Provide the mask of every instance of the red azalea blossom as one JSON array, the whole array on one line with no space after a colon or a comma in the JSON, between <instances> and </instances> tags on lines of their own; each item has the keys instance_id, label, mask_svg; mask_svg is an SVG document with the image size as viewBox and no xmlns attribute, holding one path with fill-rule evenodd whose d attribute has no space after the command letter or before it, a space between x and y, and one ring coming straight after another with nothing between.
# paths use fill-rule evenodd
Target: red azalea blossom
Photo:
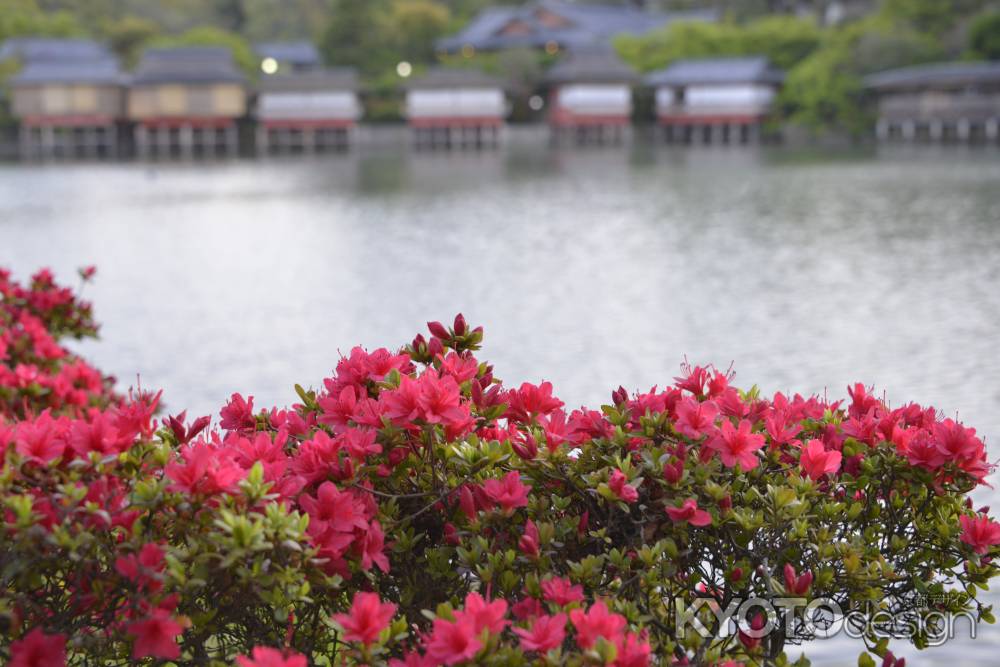
<instances>
[{"instance_id":1,"label":"red azalea blossom","mask_svg":"<svg viewBox=\"0 0 1000 667\"><path fill-rule=\"evenodd\" d=\"M136 659L147 657L161 658L170 660L177 659L180 655L180 647L176 641L177 637L183 633L183 626L167 611L163 609L155 609L147 618L129 624L128 629L134 638L132 657Z\"/></svg>"},{"instance_id":2,"label":"red azalea blossom","mask_svg":"<svg viewBox=\"0 0 1000 667\"><path fill-rule=\"evenodd\" d=\"M540 539L537 527L533 521L529 519L526 523L524 532L519 541L519 549L527 556L534 558L539 555L539 545Z\"/></svg>"},{"instance_id":3,"label":"red azalea blossom","mask_svg":"<svg viewBox=\"0 0 1000 667\"><path fill-rule=\"evenodd\" d=\"M963 515L958 518L962 528L961 541L972 546L975 553L984 554L988 552L992 546L1000 544L1000 524L986 516L980 515L973 517Z\"/></svg>"},{"instance_id":4,"label":"red azalea blossom","mask_svg":"<svg viewBox=\"0 0 1000 667\"><path fill-rule=\"evenodd\" d=\"M65 649L67 638L65 634L46 634L39 628L35 628L21 639L10 643L11 659L8 667L64 667L66 663L66 654Z\"/></svg>"},{"instance_id":5,"label":"red azalea blossom","mask_svg":"<svg viewBox=\"0 0 1000 667\"><path fill-rule=\"evenodd\" d=\"M508 603L502 599L490 601L485 600L480 594L474 592L466 595L464 610L455 612L456 619L462 619L467 618L472 620L475 634L478 636L484 629L495 635L502 632L509 622L505 619Z\"/></svg>"},{"instance_id":6,"label":"red azalea blossom","mask_svg":"<svg viewBox=\"0 0 1000 667\"><path fill-rule=\"evenodd\" d=\"M427 657L436 665L451 665L471 659L482 647L482 643L477 639L474 620L466 616L452 621L440 618L434 619L431 634L425 644Z\"/></svg>"},{"instance_id":7,"label":"red azalea blossom","mask_svg":"<svg viewBox=\"0 0 1000 667\"><path fill-rule=\"evenodd\" d=\"M719 411L715 403L711 401L700 402L690 397L686 397L677 404L677 419L674 426L680 434L692 439L696 440L715 431L715 421Z\"/></svg>"},{"instance_id":8,"label":"red azalea blossom","mask_svg":"<svg viewBox=\"0 0 1000 667\"><path fill-rule=\"evenodd\" d=\"M565 606L574 602L582 602L584 598L582 585L573 585L569 579L556 577L553 577L544 581L540 584L544 599L559 606Z\"/></svg>"},{"instance_id":9,"label":"red azalea blossom","mask_svg":"<svg viewBox=\"0 0 1000 667\"><path fill-rule=\"evenodd\" d=\"M597 601L586 612L582 609L574 609L570 611L570 618L577 632L576 641L580 648L587 649L592 648L599 636L613 643L621 639L627 621L623 616L610 612L603 601Z\"/></svg>"},{"instance_id":10,"label":"red azalea blossom","mask_svg":"<svg viewBox=\"0 0 1000 667\"><path fill-rule=\"evenodd\" d=\"M688 499L683 502L682 507L667 507L665 511L673 522L686 522L691 525L700 527L708 525L712 523L712 517L710 513L704 510L698 509L697 503L695 499Z\"/></svg>"},{"instance_id":11,"label":"red azalea blossom","mask_svg":"<svg viewBox=\"0 0 1000 667\"><path fill-rule=\"evenodd\" d=\"M808 571L801 574L797 574L795 568L790 564L786 564L783 571L785 582L785 589L787 593L798 596L803 596L807 594L812 583L813 579L812 573Z\"/></svg>"},{"instance_id":12,"label":"red azalea blossom","mask_svg":"<svg viewBox=\"0 0 1000 667\"><path fill-rule=\"evenodd\" d=\"M251 656L241 655L236 658L239 667L308 667L306 656L293 652L284 652L274 648L257 646L252 651Z\"/></svg>"},{"instance_id":13,"label":"red azalea blossom","mask_svg":"<svg viewBox=\"0 0 1000 667\"><path fill-rule=\"evenodd\" d=\"M730 420L723 420L719 435L712 441L710 446L718 451L723 464L730 468L738 466L745 472L757 467L759 460L755 452L764 445L764 436L751 433L752 424L747 420L741 420L738 429L734 428Z\"/></svg>"},{"instance_id":14,"label":"red azalea blossom","mask_svg":"<svg viewBox=\"0 0 1000 667\"><path fill-rule=\"evenodd\" d=\"M367 645L374 643L380 634L389 624L396 610L396 605L389 603L382 603L377 593L359 592L354 597L350 611L343 614L336 614L332 617L344 630L343 638L347 641L357 641Z\"/></svg>"},{"instance_id":15,"label":"red azalea blossom","mask_svg":"<svg viewBox=\"0 0 1000 667\"><path fill-rule=\"evenodd\" d=\"M521 482L520 473L516 471L510 471L501 480L489 479L484 482L482 487L489 498L502 507L504 513L510 513L517 508L527 506L529 493L531 488Z\"/></svg>"},{"instance_id":16,"label":"red azalea blossom","mask_svg":"<svg viewBox=\"0 0 1000 667\"><path fill-rule=\"evenodd\" d=\"M806 445L802 447L799 464L801 468L810 479L817 480L825 475L834 473L839 470L843 454L836 450L826 451L822 441L815 439L810 439Z\"/></svg>"},{"instance_id":17,"label":"red azalea blossom","mask_svg":"<svg viewBox=\"0 0 1000 667\"><path fill-rule=\"evenodd\" d=\"M540 616L535 619L529 629L516 627L512 631L521 638L520 645L525 651L536 651L544 653L561 645L566 637L565 627L567 622L567 615L563 613L558 613L552 616Z\"/></svg>"},{"instance_id":18,"label":"red azalea blossom","mask_svg":"<svg viewBox=\"0 0 1000 667\"><path fill-rule=\"evenodd\" d=\"M635 503L638 499L638 492L636 488L628 483L628 478L620 469L616 469L611 474L608 484L609 487L615 494L620 499L627 503Z\"/></svg>"}]
</instances>

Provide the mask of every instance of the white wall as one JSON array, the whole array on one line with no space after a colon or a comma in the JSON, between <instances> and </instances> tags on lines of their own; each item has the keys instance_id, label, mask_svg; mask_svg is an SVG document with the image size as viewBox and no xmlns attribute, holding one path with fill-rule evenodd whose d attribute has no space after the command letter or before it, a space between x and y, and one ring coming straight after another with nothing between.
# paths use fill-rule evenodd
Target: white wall
<instances>
[{"instance_id":1,"label":"white wall","mask_svg":"<svg viewBox=\"0 0 1000 667\"><path fill-rule=\"evenodd\" d=\"M506 113L506 101L502 89L446 89L412 90L407 93L406 104L406 115L410 118L435 117L504 117Z\"/></svg>"},{"instance_id":2,"label":"white wall","mask_svg":"<svg viewBox=\"0 0 1000 667\"><path fill-rule=\"evenodd\" d=\"M656 90L656 101L658 110L664 111L711 112L759 112L768 110L777 92L774 87L760 84L729 84L725 85L700 85L688 86L685 90L683 103L679 107L671 108L676 102L675 89L663 87Z\"/></svg>"},{"instance_id":3,"label":"white wall","mask_svg":"<svg viewBox=\"0 0 1000 667\"><path fill-rule=\"evenodd\" d=\"M558 91L558 105L574 114L613 115L629 115L632 111L632 95L631 88L624 84L573 84L561 86Z\"/></svg>"},{"instance_id":4,"label":"white wall","mask_svg":"<svg viewBox=\"0 0 1000 667\"><path fill-rule=\"evenodd\" d=\"M258 106L258 116L263 119L297 119L317 120L321 119L356 120L361 116L361 109L356 93L348 91L334 91L330 92L269 92L260 94Z\"/></svg>"}]
</instances>

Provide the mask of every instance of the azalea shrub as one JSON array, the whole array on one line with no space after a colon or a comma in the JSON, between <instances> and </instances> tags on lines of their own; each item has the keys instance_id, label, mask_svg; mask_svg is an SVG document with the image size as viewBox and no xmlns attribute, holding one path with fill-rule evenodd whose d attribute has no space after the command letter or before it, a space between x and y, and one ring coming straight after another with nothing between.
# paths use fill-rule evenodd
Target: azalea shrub
<instances>
[{"instance_id":1,"label":"azalea shrub","mask_svg":"<svg viewBox=\"0 0 1000 667\"><path fill-rule=\"evenodd\" d=\"M997 573L1000 525L968 499L992 469L976 430L914 403L894 407L859 384L842 401L737 389L731 373L690 365L665 387L632 394L619 387L599 409L566 407L547 382L505 386L478 354L485 333L459 316L447 327L435 321L402 348L353 349L316 389L295 388L299 401L288 408L263 408L234 393L217 418L159 414L159 393L113 394L110 381L62 347L61 339L95 334L89 307L42 273L24 288L3 273L0 283L0 452L0 662L17 667L148 664L265 666L346 665L786 665L793 646L813 637L817 626L807 607L783 608L775 631L759 633L772 619L755 612L721 620L704 604L691 616L706 632L683 631L680 611L704 600L726 609L735 599L829 599L861 626L877 612L909 613L929 623L909 640L926 647L936 614L961 612L992 623L991 609L976 596ZM864 631L861 663L902 666L873 626Z\"/></svg>"}]
</instances>

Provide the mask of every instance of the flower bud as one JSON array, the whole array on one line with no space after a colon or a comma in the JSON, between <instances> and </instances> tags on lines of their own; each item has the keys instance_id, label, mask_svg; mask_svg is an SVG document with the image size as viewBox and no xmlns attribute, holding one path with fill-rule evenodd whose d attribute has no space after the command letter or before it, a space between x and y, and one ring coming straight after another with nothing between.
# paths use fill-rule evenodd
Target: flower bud
<instances>
[{"instance_id":1,"label":"flower bud","mask_svg":"<svg viewBox=\"0 0 1000 667\"><path fill-rule=\"evenodd\" d=\"M456 315L454 321L453 328L455 335L461 336L465 334L467 329L467 325L464 316L460 313Z\"/></svg>"},{"instance_id":2,"label":"flower bud","mask_svg":"<svg viewBox=\"0 0 1000 667\"><path fill-rule=\"evenodd\" d=\"M442 339L450 338L450 335L445 327L439 322L434 321L426 323L430 332L434 337Z\"/></svg>"}]
</instances>

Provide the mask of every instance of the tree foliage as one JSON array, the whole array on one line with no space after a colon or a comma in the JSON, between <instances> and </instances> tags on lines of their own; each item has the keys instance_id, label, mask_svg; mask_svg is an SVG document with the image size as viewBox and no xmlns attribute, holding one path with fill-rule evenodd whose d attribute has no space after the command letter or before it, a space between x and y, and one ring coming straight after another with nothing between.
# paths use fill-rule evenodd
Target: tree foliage
<instances>
[{"instance_id":1,"label":"tree foliage","mask_svg":"<svg viewBox=\"0 0 1000 667\"><path fill-rule=\"evenodd\" d=\"M980 16L972 25L969 34L969 47L972 54L977 57L989 60L1000 60L1000 10Z\"/></svg>"},{"instance_id":2,"label":"tree foliage","mask_svg":"<svg viewBox=\"0 0 1000 667\"><path fill-rule=\"evenodd\" d=\"M766 55L775 66L785 69L793 66L814 51L821 42L821 31L814 21L786 16L773 16L755 20L746 24L733 23L681 22L672 23L666 29L643 36L619 36L614 43L622 57L640 71L650 71L664 67L676 60L684 58L754 55Z\"/></svg>"}]
</instances>

